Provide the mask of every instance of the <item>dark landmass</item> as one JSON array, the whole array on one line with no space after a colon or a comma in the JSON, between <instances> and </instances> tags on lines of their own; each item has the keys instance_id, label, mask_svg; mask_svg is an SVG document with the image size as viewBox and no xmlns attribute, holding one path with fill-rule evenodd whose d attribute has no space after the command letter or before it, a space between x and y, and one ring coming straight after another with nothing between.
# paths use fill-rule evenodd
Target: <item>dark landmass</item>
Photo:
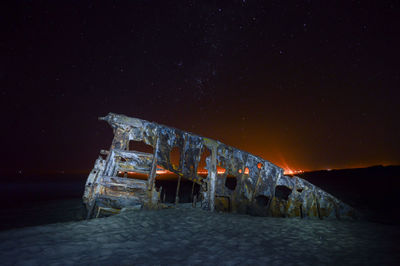
<instances>
[{"instance_id":1,"label":"dark landmass","mask_svg":"<svg viewBox=\"0 0 400 266\"><path fill-rule=\"evenodd\" d=\"M300 177L307 180L357 209L366 216L367 220L395 224L400 224L400 194L398 190L400 186L400 166L373 166L366 168L360 168L336 170L327 171L327 170L308 172L297 175Z\"/></svg>"}]
</instances>

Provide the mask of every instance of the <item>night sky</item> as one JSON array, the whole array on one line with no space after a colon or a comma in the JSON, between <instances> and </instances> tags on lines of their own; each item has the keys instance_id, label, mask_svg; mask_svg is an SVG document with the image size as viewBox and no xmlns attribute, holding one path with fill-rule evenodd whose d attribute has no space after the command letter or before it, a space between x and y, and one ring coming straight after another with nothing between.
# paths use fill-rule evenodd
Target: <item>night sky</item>
<instances>
[{"instance_id":1,"label":"night sky","mask_svg":"<svg viewBox=\"0 0 400 266\"><path fill-rule=\"evenodd\" d=\"M2 3L0 9L0 55L1 135L2 151L0 173L57 173L82 173L90 171L101 149L109 149L113 136L111 127L96 118L113 112L156 122L212 138L262 157L284 168L308 170L357 167L381 164L400 164L399 90L400 86L400 7L398 1L344 1L340 4L323 1L247 1L137 1L104 3L103 4L75 1L62 4L58 1L31 1Z\"/></svg>"}]
</instances>

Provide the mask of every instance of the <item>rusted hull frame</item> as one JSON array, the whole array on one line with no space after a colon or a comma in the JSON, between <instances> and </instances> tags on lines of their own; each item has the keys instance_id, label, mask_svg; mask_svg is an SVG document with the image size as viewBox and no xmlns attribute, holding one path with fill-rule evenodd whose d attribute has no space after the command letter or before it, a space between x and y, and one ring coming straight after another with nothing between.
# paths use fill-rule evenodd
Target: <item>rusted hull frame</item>
<instances>
[{"instance_id":1,"label":"rusted hull frame","mask_svg":"<svg viewBox=\"0 0 400 266\"><path fill-rule=\"evenodd\" d=\"M298 177L285 176L281 168L257 156L214 140L152 122L116 114L110 113L105 117L99 119L109 122L114 131L114 138L109 152L103 152L107 157L98 159L87 180L83 198L88 210L88 218L93 215L94 208L98 207L119 209L127 206L140 205L146 208L160 208L160 193L154 187L157 165L195 183L201 185L201 203L204 208L212 211L216 210L279 217L303 217L336 218L357 217L355 210L328 193ZM154 148L154 154L149 154L132 151L127 151L130 140L142 141ZM205 179L198 174L199 161L202 153L206 148L212 154L206 159L208 174ZM130 171L148 174L148 180L137 180L130 178L116 177L119 171ZM179 165L175 165L171 163L170 153L174 147L178 147L181 153ZM225 183L228 176L236 178L237 183L235 189L228 188ZM217 167L226 169L223 174L218 174ZM286 191L286 196L279 192L283 187Z\"/></svg>"}]
</instances>

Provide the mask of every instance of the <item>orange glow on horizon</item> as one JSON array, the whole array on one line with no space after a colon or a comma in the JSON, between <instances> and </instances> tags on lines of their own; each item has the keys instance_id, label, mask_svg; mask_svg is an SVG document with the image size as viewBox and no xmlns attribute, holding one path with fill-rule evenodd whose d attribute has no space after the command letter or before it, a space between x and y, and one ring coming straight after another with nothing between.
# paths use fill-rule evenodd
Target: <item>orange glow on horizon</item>
<instances>
[{"instance_id":1,"label":"orange glow on horizon","mask_svg":"<svg viewBox=\"0 0 400 266\"><path fill-rule=\"evenodd\" d=\"M162 168L158 168L156 171L156 174L159 175L176 175L176 174L168 170ZM125 173L128 175L129 176L141 176L143 175L144 177L148 175L139 173L136 172L130 171ZM208 170L206 169L199 169L197 172L198 175L205 175L205 177L208 173ZM223 174L227 171L224 168L217 166L217 173L219 174ZM123 175L124 173L122 172L118 172L118 175Z\"/></svg>"},{"instance_id":2,"label":"orange glow on horizon","mask_svg":"<svg viewBox=\"0 0 400 266\"><path fill-rule=\"evenodd\" d=\"M295 170L291 168L287 167L284 168L284 174L287 175L292 175L304 173L304 171L302 170ZM157 169L156 174L159 175L175 175L175 173L165 169ZM199 175L205 175L205 177L208 173L208 170L206 169L201 169L197 171L198 176ZM218 167L217 168L217 174L223 174L227 171L224 168ZM134 172L127 172L128 175L132 176L141 175L140 173ZM246 167L244 171L244 174L248 175L249 173L249 168ZM239 169L238 172L241 173L242 173L242 169ZM122 174L124 173L120 173L118 174Z\"/></svg>"},{"instance_id":3,"label":"orange glow on horizon","mask_svg":"<svg viewBox=\"0 0 400 266\"><path fill-rule=\"evenodd\" d=\"M170 171L165 169L157 169L156 172L156 174L161 175L169 174L173 174L174 173Z\"/></svg>"},{"instance_id":4,"label":"orange glow on horizon","mask_svg":"<svg viewBox=\"0 0 400 266\"><path fill-rule=\"evenodd\" d=\"M278 165L282 168L283 168L285 176L286 175L292 175L304 173L304 170L294 169L288 165L286 161L282 155L283 154L279 154L280 159L281 163L281 164Z\"/></svg>"},{"instance_id":5,"label":"orange glow on horizon","mask_svg":"<svg viewBox=\"0 0 400 266\"><path fill-rule=\"evenodd\" d=\"M287 175L292 175L304 173L304 171L302 170L295 170L288 168L284 168L284 174Z\"/></svg>"},{"instance_id":6,"label":"orange glow on horizon","mask_svg":"<svg viewBox=\"0 0 400 266\"><path fill-rule=\"evenodd\" d=\"M206 169L199 169L197 172L197 174L202 175L206 175L208 174L208 170ZM217 166L217 173L220 174L224 174L226 170L227 169L225 169L221 167Z\"/></svg>"},{"instance_id":7,"label":"orange glow on horizon","mask_svg":"<svg viewBox=\"0 0 400 266\"><path fill-rule=\"evenodd\" d=\"M286 175L292 175L304 173L304 170L294 169L293 168L288 166L288 165L283 158L281 158L282 164L281 168L283 168L285 176ZM178 175L166 169L165 169L161 166L157 166L156 174L162 176L169 176ZM199 168L197 172L197 175L203 176L207 176L208 174L208 170L203 168ZM141 179L145 178L146 174L142 174L135 172L131 171L125 173L129 176L142 176ZM217 174L223 174L227 171L223 167L217 166ZM244 170L244 174L247 175L249 174L249 169L247 166ZM260 163L256 166L260 169L264 165ZM239 168L238 173L242 173L244 169L240 169ZM123 175L122 171L120 174Z\"/></svg>"}]
</instances>

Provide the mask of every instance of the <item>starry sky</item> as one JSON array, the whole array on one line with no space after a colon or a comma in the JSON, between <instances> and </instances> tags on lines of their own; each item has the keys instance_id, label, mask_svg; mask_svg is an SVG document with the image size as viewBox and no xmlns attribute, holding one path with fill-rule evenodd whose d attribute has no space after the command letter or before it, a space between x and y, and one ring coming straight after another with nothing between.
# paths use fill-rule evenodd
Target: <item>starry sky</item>
<instances>
[{"instance_id":1,"label":"starry sky","mask_svg":"<svg viewBox=\"0 0 400 266\"><path fill-rule=\"evenodd\" d=\"M111 1L104 3L77 1L11 1L1 4L0 85L2 123L1 138L2 148L1 173L52 172L84 173L90 171L101 149L109 149L113 135L111 127L96 118L113 112L152 121L216 139L264 158L284 168L308 170L359 167L380 164L400 164L399 120L400 58L399 2L395 1L344 1L340 3L321 1L202 1L198 0L178 1Z\"/></svg>"}]
</instances>

